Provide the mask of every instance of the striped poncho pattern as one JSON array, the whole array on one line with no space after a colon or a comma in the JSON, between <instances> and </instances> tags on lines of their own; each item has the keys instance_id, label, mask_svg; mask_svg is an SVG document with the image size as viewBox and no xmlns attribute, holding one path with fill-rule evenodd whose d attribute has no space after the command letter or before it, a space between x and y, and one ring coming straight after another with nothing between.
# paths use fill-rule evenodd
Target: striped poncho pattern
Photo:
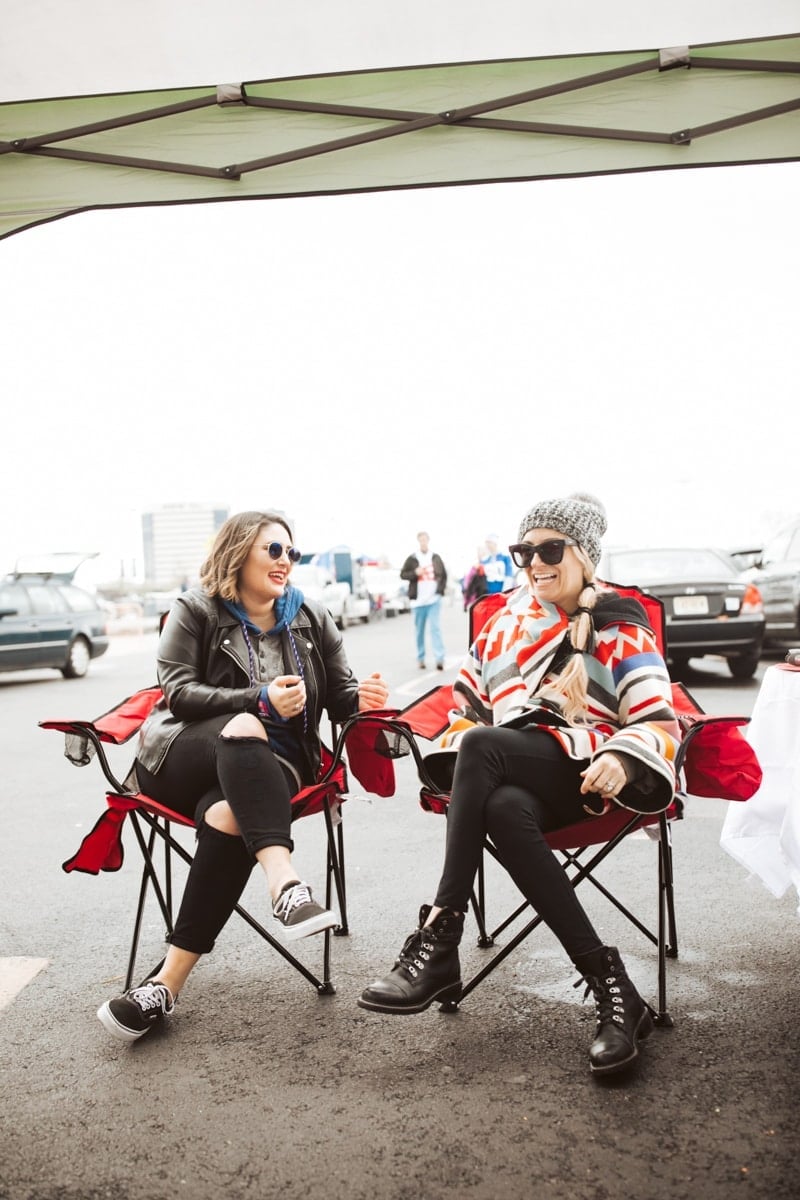
<instances>
[{"instance_id":1,"label":"striped poncho pattern","mask_svg":"<svg viewBox=\"0 0 800 1200\"><path fill-rule=\"evenodd\" d=\"M597 604L595 644L592 652L582 655L589 676L586 724L542 725L574 760L590 760L603 751L613 750L629 756L648 767L651 787L643 793L636 785L624 788L615 801L619 806L642 812L661 812L670 805L676 788L675 762L679 742L658 723L675 721L669 675L643 610L635 601L619 601L630 614L625 620L615 617L603 625L601 592ZM557 677L564 663L552 674L548 672L567 633L569 618L558 606L540 602L522 586L482 629L460 669L453 691L464 697L471 711L456 715L440 746L454 750L464 732L475 724L496 725L524 722L527 713L533 722L542 705L563 715L564 696L559 691Z\"/></svg>"}]
</instances>

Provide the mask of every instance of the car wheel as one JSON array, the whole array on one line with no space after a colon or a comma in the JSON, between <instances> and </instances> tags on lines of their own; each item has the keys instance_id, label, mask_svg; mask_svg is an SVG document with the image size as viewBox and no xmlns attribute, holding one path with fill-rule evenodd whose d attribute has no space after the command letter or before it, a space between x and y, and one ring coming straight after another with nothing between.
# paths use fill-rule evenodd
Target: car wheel
<instances>
[{"instance_id":1,"label":"car wheel","mask_svg":"<svg viewBox=\"0 0 800 1200\"><path fill-rule=\"evenodd\" d=\"M68 648L66 663L60 670L65 678L78 678L86 675L91 657L89 644L85 637L77 636Z\"/></svg>"},{"instance_id":2,"label":"car wheel","mask_svg":"<svg viewBox=\"0 0 800 1200\"><path fill-rule=\"evenodd\" d=\"M750 679L754 674L758 666L760 659L760 654L754 652L749 654L736 657L732 657L727 660L729 669L732 676L738 680Z\"/></svg>"}]
</instances>

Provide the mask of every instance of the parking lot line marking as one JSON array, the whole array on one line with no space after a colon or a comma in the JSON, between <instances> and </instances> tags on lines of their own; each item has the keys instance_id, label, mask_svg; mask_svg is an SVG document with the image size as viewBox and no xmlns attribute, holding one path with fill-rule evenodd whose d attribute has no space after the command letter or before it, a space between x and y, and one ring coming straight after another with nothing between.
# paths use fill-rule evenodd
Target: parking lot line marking
<instances>
[{"instance_id":1,"label":"parking lot line marking","mask_svg":"<svg viewBox=\"0 0 800 1200\"><path fill-rule=\"evenodd\" d=\"M29 957L0 957L0 1010L9 1005L22 990L26 986L34 979L37 974L48 966L50 960L46 959Z\"/></svg>"},{"instance_id":2,"label":"parking lot line marking","mask_svg":"<svg viewBox=\"0 0 800 1200\"><path fill-rule=\"evenodd\" d=\"M453 681L443 679L442 673L435 670L430 670L423 674L414 676L392 689L396 694L404 696L414 696L419 695L430 689L431 680L435 679L444 684ZM446 656L445 661L445 671L449 670L454 666L459 665L463 656Z\"/></svg>"}]
</instances>

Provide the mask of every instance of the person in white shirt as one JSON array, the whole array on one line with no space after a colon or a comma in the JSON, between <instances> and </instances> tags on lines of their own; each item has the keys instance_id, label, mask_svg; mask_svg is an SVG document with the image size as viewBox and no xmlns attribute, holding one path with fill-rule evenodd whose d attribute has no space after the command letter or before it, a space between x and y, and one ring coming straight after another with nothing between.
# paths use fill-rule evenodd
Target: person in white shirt
<instances>
[{"instance_id":1,"label":"person in white shirt","mask_svg":"<svg viewBox=\"0 0 800 1200\"><path fill-rule=\"evenodd\" d=\"M437 669L444 670L445 652L440 625L441 600L446 588L447 574L442 558L430 549L429 533L421 530L417 536L419 551L407 558L400 572L401 577L409 583L408 596L414 617L417 659L420 669L425 669L426 628L430 628L430 638Z\"/></svg>"}]
</instances>

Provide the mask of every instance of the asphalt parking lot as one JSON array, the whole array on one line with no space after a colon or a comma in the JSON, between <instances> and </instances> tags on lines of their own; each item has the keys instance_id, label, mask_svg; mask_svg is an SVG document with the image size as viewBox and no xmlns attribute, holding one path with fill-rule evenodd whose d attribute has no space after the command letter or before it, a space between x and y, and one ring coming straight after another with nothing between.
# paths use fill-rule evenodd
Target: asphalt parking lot
<instances>
[{"instance_id":1,"label":"asphalt parking lot","mask_svg":"<svg viewBox=\"0 0 800 1200\"><path fill-rule=\"evenodd\" d=\"M93 714L143 671L134 651L86 681L7 683L2 694L13 701L0 746L6 768L3 806L8 847L1 955L44 964L0 1011L0 1051L3 1067L0 1197L5 1200L165 1200L169 1197L306 1200L444 1200L661 1198L746 1196L792 1200L798 1195L800 1039L797 1017L798 933L797 896L772 897L718 847L725 804L694 799L674 831L679 956L668 964L668 1003L675 1027L653 1032L634 1076L603 1084L590 1077L585 1056L594 1021L560 949L545 930L519 950L452 1015L432 1009L418 1017L388 1018L362 1011L354 1002L367 981L388 967L436 880L443 838L443 819L421 811L409 763L399 763L396 795L383 799L354 795L344 807L351 934L333 943L334 996L320 996L237 920L196 972L168 1028L129 1048L108 1039L93 1014L98 1004L120 986L139 877L134 846L116 876L66 876L58 867L100 812L99 781L69 767L34 722L82 703ZM638 835L605 867L605 878L652 916L655 904L656 846ZM655 995L653 949L594 893L585 902L609 942L619 945L643 994ZM406 660L412 637L406 617L348 634L356 669L366 669L377 645L401 684ZM320 877L323 859L322 821L311 817L298 832L297 864L312 881ZM494 912L511 906L515 892L501 872L490 871L489 900ZM143 937L155 956L162 946L157 913L148 914ZM481 965L487 953L468 938L462 955L466 969ZM244 897L256 912L266 907L255 878ZM316 970L319 946L309 938L298 952Z\"/></svg>"}]
</instances>

